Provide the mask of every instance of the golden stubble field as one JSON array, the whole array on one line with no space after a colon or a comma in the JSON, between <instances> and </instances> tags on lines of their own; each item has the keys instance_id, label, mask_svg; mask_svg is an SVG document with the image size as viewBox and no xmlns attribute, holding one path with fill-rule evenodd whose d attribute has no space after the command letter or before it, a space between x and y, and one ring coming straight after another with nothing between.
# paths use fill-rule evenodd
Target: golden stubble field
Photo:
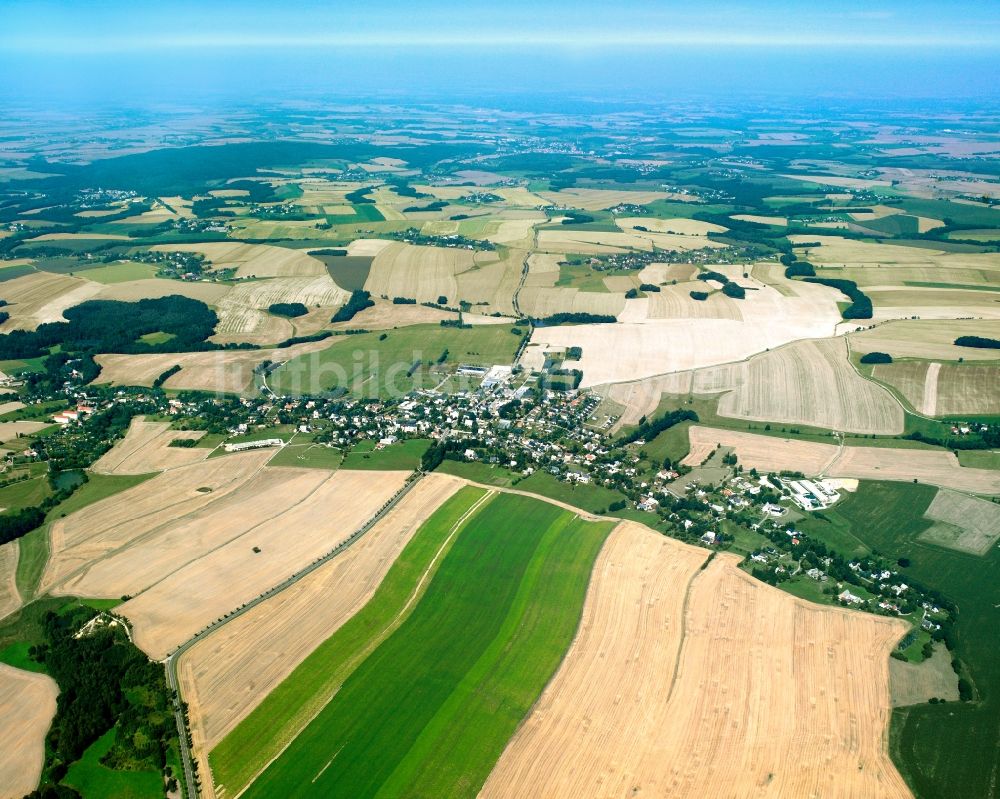
<instances>
[{"instance_id":1,"label":"golden stubble field","mask_svg":"<svg viewBox=\"0 0 1000 799\"><path fill-rule=\"evenodd\" d=\"M0 619L4 618L19 608L23 602L17 589L15 577L19 553L19 542L16 540L0 545Z\"/></svg>"},{"instance_id":2,"label":"golden stubble field","mask_svg":"<svg viewBox=\"0 0 1000 799\"><path fill-rule=\"evenodd\" d=\"M198 440L204 435L204 431L192 431L170 430L170 422L155 422L139 416L132 419L127 434L91 466L91 470L97 473L116 475L139 475L188 465L205 459L212 450L205 448L170 447L173 440Z\"/></svg>"},{"instance_id":3,"label":"golden stubble field","mask_svg":"<svg viewBox=\"0 0 1000 799\"><path fill-rule=\"evenodd\" d=\"M531 713L507 747L483 789L481 796L612 797L657 796L910 796L889 758L885 742L890 710L888 679L889 652L907 629L901 622L808 603L752 579L736 567L737 559L723 554L701 569L708 553L663 537L642 526L627 522L616 528L597 561L578 634L564 662Z\"/></svg>"},{"instance_id":4,"label":"golden stubble field","mask_svg":"<svg viewBox=\"0 0 1000 799\"><path fill-rule=\"evenodd\" d=\"M900 404L884 387L861 376L850 363L846 342L841 338L797 342L753 357L748 361L698 371L694 374L692 392L699 395L723 393L718 406L718 415L734 418L808 425L843 432L883 434L903 433L904 414Z\"/></svg>"},{"instance_id":5,"label":"golden stubble field","mask_svg":"<svg viewBox=\"0 0 1000 799\"><path fill-rule=\"evenodd\" d=\"M684 463L695 466L717 444L734 449L742 466L768 472L785 470L800 471L811 476L819 475L876 480L918 481L936 486L986 495L1000 495L1000 471L962 467L953 453L939 450L846 446L783 438L740 431L694 425L689 430L691 451Z\"/></svg>"},{"instance_id":6,"label":"golden stubble field","mask_svg":"<svg viewBox=\"0 0 1000 799\"><path fill-rule=\"evenodd\" d=\"M459 480L435 473L420 481L391 511L349 549L276 596L218 630L186 652L179 661L178 674L184 699L188 704L195 751L202 763L202 774L208 774L207 753L275 688L297 665L350 618L370 599L391 565L425 519L463 484Z\"/></svg>"},{"instance_id":7,"label":"golden stubble field","mask_svg":"<svg viewBox=\"0 0 1000 799\"><path fill-rule=\"evenodd\" d=\"M45 749L45 737L55 713L58 688L54 680L46 675L28 672L0 663L0 739L4 743L0 749L0 795L5 799L17 799L31 792L37 787L44 761Z\"/></svg>"},{"instance_id":8,"label":"golden stubble field","mask_svg":"<svg viewBox=\"0 0 1000 799\"><path fill-rule=\"evenodd\" d=\"M55 594L102 597L132 596L117 610L132 622L136 644L159 660L206 625L268 589L345 540L404 484L407 472L339 471L263 466L273 452L264 450L225 456L174 469L125 492L88 507L52 525L51 556L43 582Z\"/></svg>"}]
</instances>

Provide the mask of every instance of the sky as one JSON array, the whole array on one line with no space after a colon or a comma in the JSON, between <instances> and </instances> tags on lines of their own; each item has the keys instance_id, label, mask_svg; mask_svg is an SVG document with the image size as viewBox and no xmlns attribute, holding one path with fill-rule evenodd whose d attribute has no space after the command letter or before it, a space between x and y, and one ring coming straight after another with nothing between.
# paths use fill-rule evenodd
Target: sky
<instances>
[{"instance_id":1,"label":"sky","mask_svg":"<svg viewBox=\"0 0 1000 799\"><path fill-rule=\"evenodd\" d=\"M0 0L0 93L41 97L136 98L205 93L244 95L290 92L417 94L588 92L662 95L679 92L718 93L854 94L872 97L993 96L1000 90L1000 3L993 0L745 0L685 2L674 0L491 0L370 0L364 3L182 0Z\"/></svg>"}]
</instances>

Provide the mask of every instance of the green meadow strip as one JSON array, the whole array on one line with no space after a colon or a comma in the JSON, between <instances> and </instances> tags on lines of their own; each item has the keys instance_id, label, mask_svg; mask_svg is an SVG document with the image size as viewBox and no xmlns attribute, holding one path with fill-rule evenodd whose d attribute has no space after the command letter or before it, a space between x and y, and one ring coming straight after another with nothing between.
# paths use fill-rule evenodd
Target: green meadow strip
<instances>
[{"instance_id":1,"label":"green meadow strip","mask_svg":"<svg viewBox=\"0 0 1000 799\"><path fill-rule=\"evenodd\" d=\"M316 649L210 752L210 761L216 786L225 786L227 796L234 796L253 779L330 699L348 676L380 641L418 606L419 602L408 603L417 587L426 590L431 576L442 564L448 550L435 557L456 526L475 504L486 496L486 491L464 486L425 521L394 563L372 598L362 609ZM430 566L432 571L421 584L421 579ZM453 546L457 535L448 545Z\"/></svg>"},{"instance_id":2,"label":"green meadow strip","mask_svg":"<svg viewBox=\"0 0 1000 799\"><path fill-rule=\"evenodd\" d=\"M559 665L578 624L593 562L612 525L581 522L568 512L529 497L502 494L480 510L462 530L415 610L345 681L339 692L247 790L245 797L286 796L350 796L354 799L381 795L474 796L513 733Z\"/></svg>"}]
</instances>

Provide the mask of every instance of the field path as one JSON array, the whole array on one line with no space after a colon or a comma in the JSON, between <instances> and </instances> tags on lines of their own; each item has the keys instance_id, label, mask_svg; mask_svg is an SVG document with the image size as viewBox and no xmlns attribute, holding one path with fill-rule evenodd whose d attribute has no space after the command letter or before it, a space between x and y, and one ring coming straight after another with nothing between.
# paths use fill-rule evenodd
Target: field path
<instances>
[{"instance_id":1,"label":"field path","mask_svg":"<svg viewBox=\"0 0 1000 799\"><path fill-rule=\"evenodd\" d=\"M940 362L933 362L928 366L925 378L923 397L921 405L921 412L928 416L934 416L936 412L938 397L938 388L939 376L942 365Z\"/></svg>"}]
</instances>

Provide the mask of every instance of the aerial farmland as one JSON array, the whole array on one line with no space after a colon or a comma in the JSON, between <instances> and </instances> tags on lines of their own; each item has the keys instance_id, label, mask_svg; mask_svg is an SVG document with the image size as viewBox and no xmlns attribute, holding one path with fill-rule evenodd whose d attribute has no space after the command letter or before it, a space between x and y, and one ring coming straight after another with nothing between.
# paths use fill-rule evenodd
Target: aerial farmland
<instances>
[{"instance_id":1,"label":"aerial farmland","mask_svg":"<svg viewBox=\"0 0 1000 799\"><path fill-rule=\"evenodd\" d=\"M554 92L528 98L274 91L272 99L225 103L193 92L182 101L86 114L9 102L0 125L0 726L0 798L399 797L994 797L1000 760L1000 688L995 611L1000 604L1000 119L991 103L731 98L697 102L644 89L640 95ZM540 71L557 87L565 71Z\"/></svg>"}]
</instances>

